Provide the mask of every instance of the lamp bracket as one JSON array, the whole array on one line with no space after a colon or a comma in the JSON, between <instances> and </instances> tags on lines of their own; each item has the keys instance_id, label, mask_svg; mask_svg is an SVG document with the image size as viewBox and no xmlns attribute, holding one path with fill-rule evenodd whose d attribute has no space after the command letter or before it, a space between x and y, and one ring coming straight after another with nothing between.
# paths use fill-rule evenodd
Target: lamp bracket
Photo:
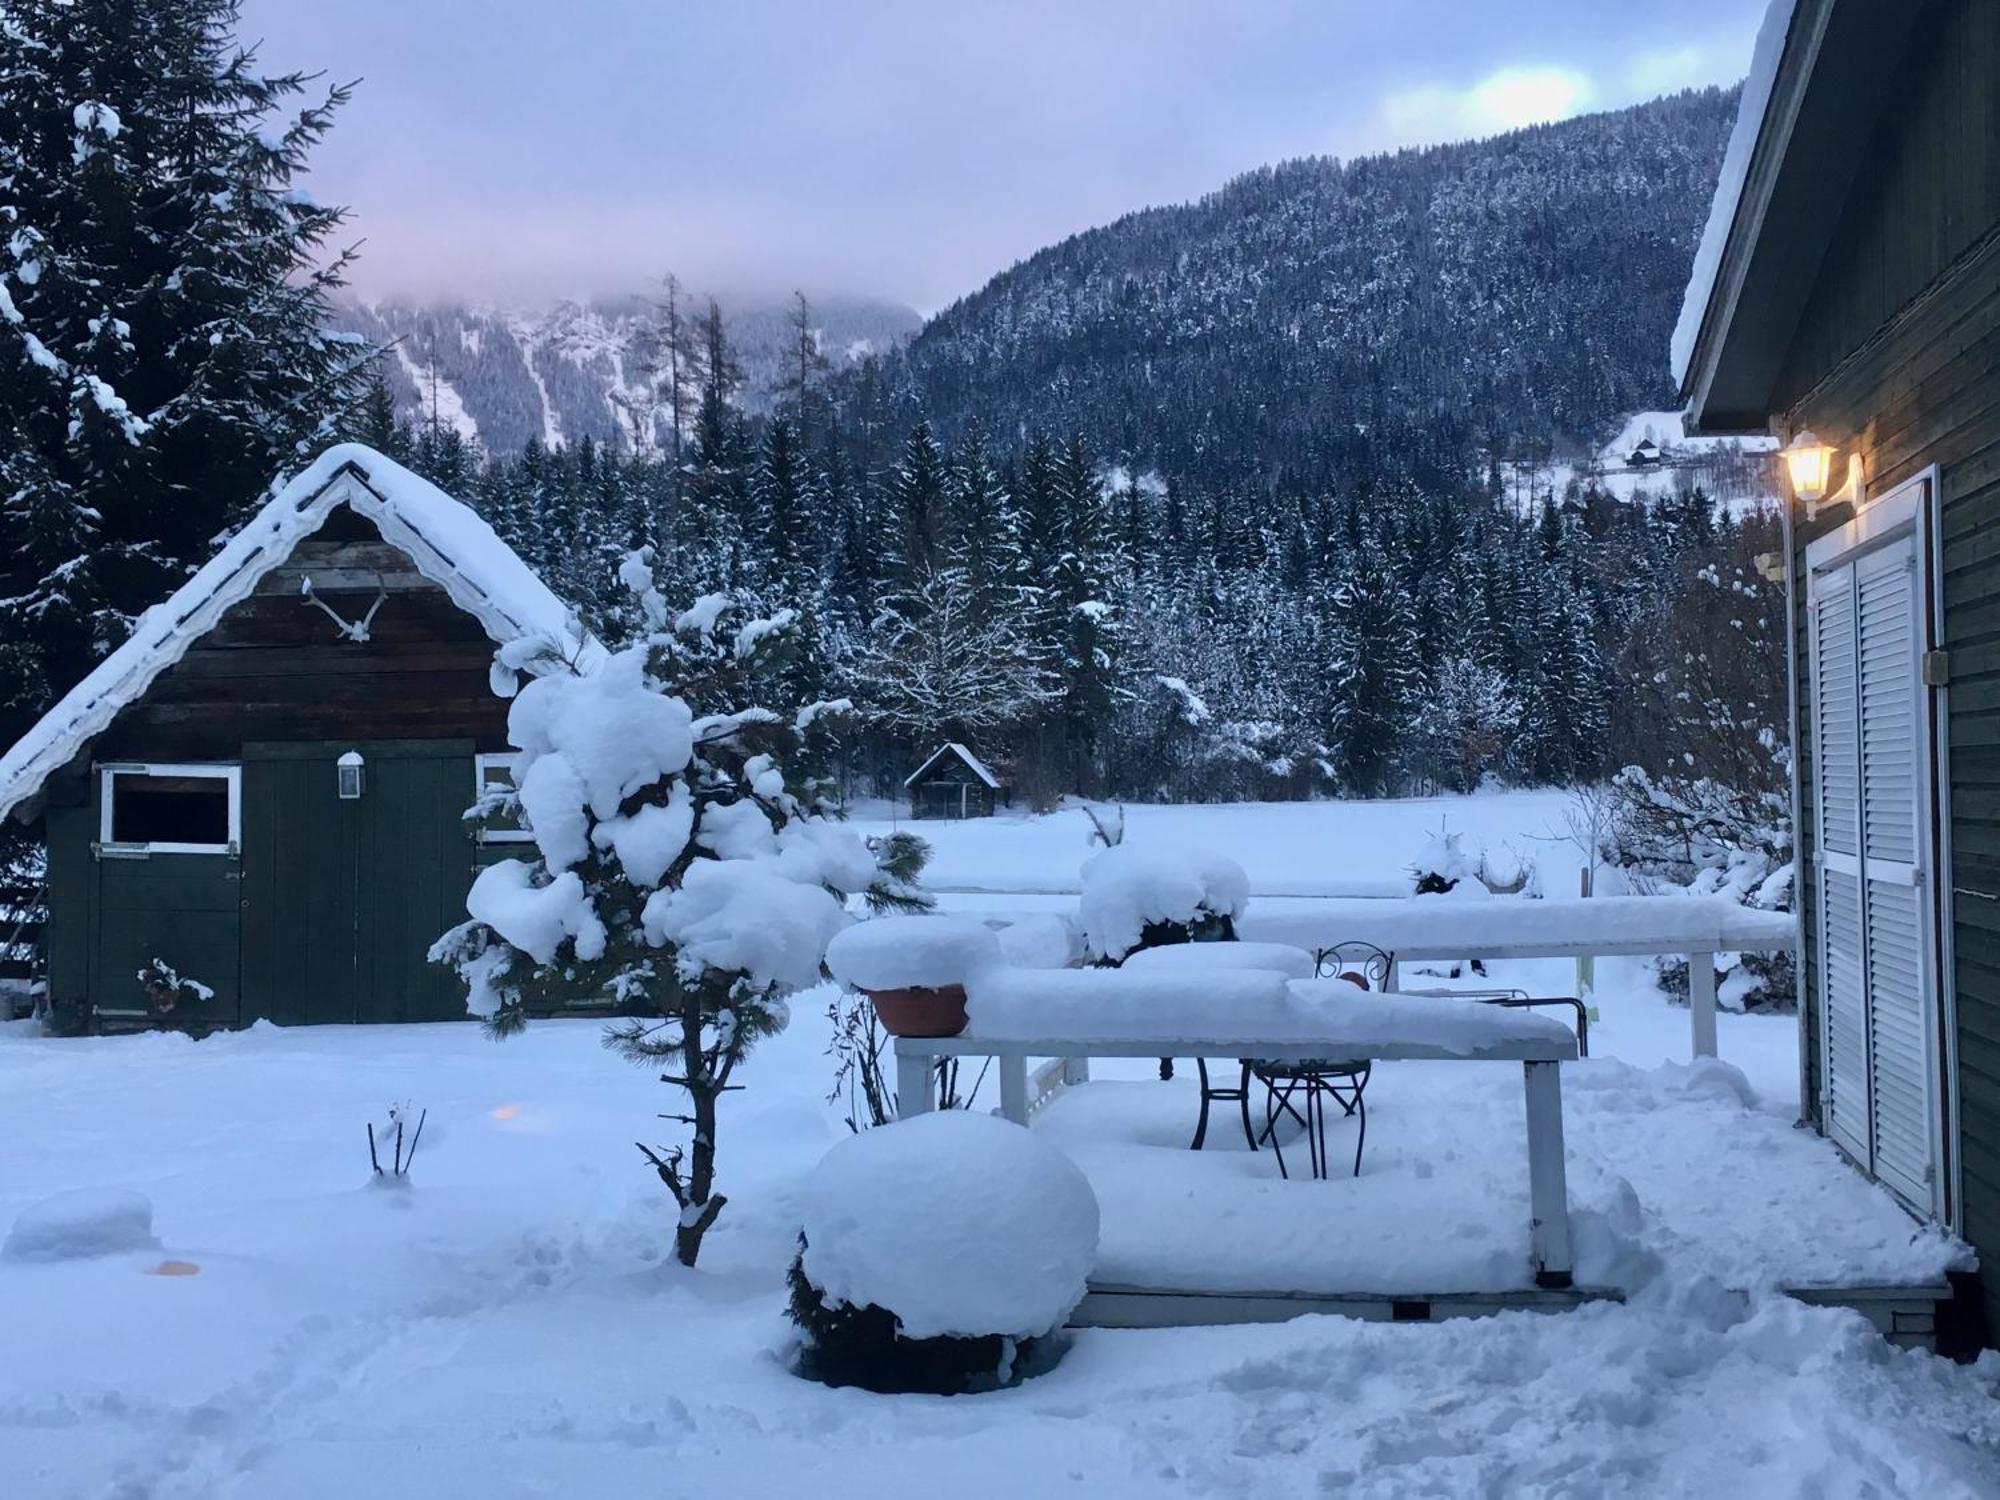
<instances>
[{"instance_id":1,"label":"lamp bracket","mask_svg":"<svg viewBox=\"0 0 2000 1500\"><path fill-rule=\"evenodd\" d=\"M1864 471L1862 461L1858 453L1849 453L1846 477L1839 489L1816 500L1809 500L1806 505L1807 519L1814 519L1821 510L1844 504L1848 505L1858 512L1864 503L1865 493Z\"/></svg>"}]
</instances>

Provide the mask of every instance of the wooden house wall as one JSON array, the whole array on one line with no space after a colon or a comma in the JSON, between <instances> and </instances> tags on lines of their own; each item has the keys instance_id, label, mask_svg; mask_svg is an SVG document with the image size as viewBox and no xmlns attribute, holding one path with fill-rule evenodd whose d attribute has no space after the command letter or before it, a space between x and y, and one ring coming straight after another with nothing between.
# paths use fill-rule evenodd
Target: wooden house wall
<instances>
[{"instance_id":1,"label":"wooden house wall","mask_svg":"<svg viewBox=\"0 0 2000 1500\"><path fill-rule=\"evenodd\" d=\"M1962 1228L1990 1264L2000 1264L2000 122L1993 95L2000 76L2000 6L1961 3L1930 6L1821 272L1781 379L1784 437L1806 429L1863 460L1868 494L1878 495L1936 464L1941 522L1943 645L1951 654L1948 744L1953 935ZM1800 710L1796 737L1803 785L1810 789L1812 705L1804 608L1795 619ZM1803 581L1805 544L1852 518L1841 506L1798 526L1796 565ZM1807 1110L1817 1116L1819 1073L1817 1017L1808 1015ZM2000 1275L1987 1272L1988 1328L2000 1332ZM1813 825L1810 799L1799 835L1800 869L1811 869ZM1810 968L1818 934L1812 902L1805 900L1805 957Z\"/></svg>"}]
</instances>

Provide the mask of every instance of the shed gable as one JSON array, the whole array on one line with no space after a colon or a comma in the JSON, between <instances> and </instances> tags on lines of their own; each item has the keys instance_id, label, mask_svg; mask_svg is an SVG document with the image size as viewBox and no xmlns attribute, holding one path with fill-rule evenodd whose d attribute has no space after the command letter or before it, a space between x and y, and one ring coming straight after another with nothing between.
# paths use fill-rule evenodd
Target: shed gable
<instances>
[{"instance_id":1,"label":"shed gable","mask_svg":"<svg viewBox=\"0 0 2000 1500\"><path fill-rule=\"evenodd\" d=\"M247 742L468 738L479 751L504 749L507 702L494 694L489 677L495 643L487 630L368 518L341 504L203 633L135 701L123 708L93 746L98 759L234 760ZM349 623L368 621L365 641L345 638L335 616Z\"/></svg>"}]
</instances>

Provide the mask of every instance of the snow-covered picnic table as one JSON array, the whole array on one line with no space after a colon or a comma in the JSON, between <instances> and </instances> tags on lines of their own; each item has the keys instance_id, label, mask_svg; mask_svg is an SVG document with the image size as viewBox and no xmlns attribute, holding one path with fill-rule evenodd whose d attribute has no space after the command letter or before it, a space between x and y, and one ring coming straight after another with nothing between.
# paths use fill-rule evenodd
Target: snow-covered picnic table
<instances>
[{"instance_id":1,"label":"snow-covered picnic table","mask_svg":"<svg viewBox=\"0 0 2000 1500\"><path fill-rule=\"evenodd\" d=\"M1781 950L1793 946L1796 930L1793 914L1752 909L1719 897L1631 896L1584 899L1462 898L1450 894L1389 900L1351 899L1319 902L1308 912L1260 912L1254 905L1237 925L1243 938L1316 949L1337 941L1362 939L1393 953L1396 968L1410 961L1465 958L1509 959L1678 954L1688 957L1693 1053L1697 1056L1716 1056L1715 956L1720 953ZM1393 969L1388 988L1397 987Z\"/></svg>"},{"instance_id":2,"label":"snow-covered picnic table","mask_svg":"<svg viewBox=\"0 0 2000 1500\"><path fill-rule=\"evenodd\" d=\"M1178 973L1117 970L1033 970L1001 967L979 972L968 983L970 1021L965 1031L953 1037L897 1037L898 1114L909 1116L931 1109L934 1068L947 1056L990 1056L999 1064L1002 1114L1025 1126L1030 1110L1026 1067L1030 1058L1148 1057L1256 1058L1275 1062L1416 1060L1521 1063L1524 1071L1530 1187L1530 1253L1538 1285L1570 1286L1572 1266L1565 1173L1559 1064L1577 1058L1576 1038L1560 1021L1533 1013L1435 997L1366 992L1341 979L1291 979L1270 971Z\"/></svg>"}]
</instances>

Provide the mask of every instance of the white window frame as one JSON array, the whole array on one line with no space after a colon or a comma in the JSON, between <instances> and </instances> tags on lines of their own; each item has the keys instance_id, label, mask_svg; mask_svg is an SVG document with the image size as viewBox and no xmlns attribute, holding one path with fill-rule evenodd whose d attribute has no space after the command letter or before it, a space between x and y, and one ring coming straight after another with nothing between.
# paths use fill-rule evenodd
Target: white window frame
<instances>
[{"instance_id":1,"label":"white window frame","mask_svg":"<svg viewBox=\"0 0 2000 1500\"><path fill-rule=\"evenodd\" d=\"M488 790L486 774L489 767L502 766L515 773L515 783L518 790L518 768L522 753L517 751L477 753L474 758L474 793L475 801L484 797ZM504 829L481 827L475 830L476 842L483 844L515 844L533 842L534 834L526 828Z\"/></svg>"},{"instance_id":2,"label":"white window frame","mask_svg":"<svg viewBox=\"0 0 2000 1500\"><path fill-rule=\"evenodd\" d=\"M139 855L159 853L240 856L242 837L241 763L120 762L98 764L100 812L99 846L102 850L119 854ZM145 775L195 777L225 780L227 787L228 840L225 844L172 841L117 841L113 838L115 778L121 775Z\"/></svg>"}]
</instances>

